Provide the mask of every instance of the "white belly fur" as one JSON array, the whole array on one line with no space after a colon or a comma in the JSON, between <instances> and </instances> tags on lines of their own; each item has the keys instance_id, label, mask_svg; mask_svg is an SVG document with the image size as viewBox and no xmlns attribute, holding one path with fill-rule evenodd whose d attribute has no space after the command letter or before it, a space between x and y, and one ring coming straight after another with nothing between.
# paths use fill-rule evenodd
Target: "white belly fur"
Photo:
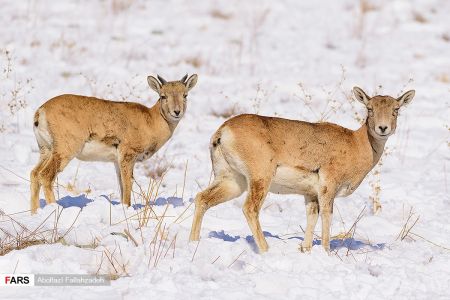
<instances>
[{"instance_id":1,"label":"white belly fur","mask_svg":"<svg viewBox=\"0 0 450 300\"><path fill-rule=\"evenodd\" d=\"M317 173L309 172L286 166L279 166L272 181L270 188L270 192L280 194L316 194L318 190L319 181L319 177Z\"/></svg>"},{"instance_id":2,"label":"white belly fur","mask_svg":"<svg viewBox=\"0 0 450 300\"><path fill-rule=\"evenodd\" d=\"M84 147L76 157L81 160L86 161L106 161L104 162L113 161L117 161L117 148L97 141L91 141L86 143L85 143Z\"/></svg>"}]
</instances>

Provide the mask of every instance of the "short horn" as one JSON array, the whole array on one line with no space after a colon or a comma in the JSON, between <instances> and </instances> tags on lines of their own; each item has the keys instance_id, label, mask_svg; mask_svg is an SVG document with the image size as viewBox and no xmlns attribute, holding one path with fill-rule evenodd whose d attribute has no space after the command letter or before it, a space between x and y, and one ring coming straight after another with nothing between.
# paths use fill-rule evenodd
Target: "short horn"
<instances>
[{"instance_id":1,"label":"short horn","mask_svg":"<svg viewBox=\"0 0 450 300\"><path fill-rule=\"evenodd\" d=\"M184 75L180 81L183 83L185 83L186 79L187 81L188 75L187 73L185 76Z\"/></svg>"},{"instance_id":2,"label":"short horn","mask_svg":"<svg viewBox=\"0 0 450 300\"><path fill-rule=\"evenodd\" d=\"M157 75L158 80L162 83L160 84L165 84L168 82L166 80L159 75Z\"/></svg>"}]
</instances>

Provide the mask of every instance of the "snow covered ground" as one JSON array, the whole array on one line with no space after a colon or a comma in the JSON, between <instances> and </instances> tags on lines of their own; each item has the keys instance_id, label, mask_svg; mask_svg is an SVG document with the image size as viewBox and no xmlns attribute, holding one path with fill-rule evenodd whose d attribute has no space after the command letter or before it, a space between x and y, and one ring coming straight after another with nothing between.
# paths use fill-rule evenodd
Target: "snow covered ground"
<instances>
[{"instance_id":1,"label":"snow covered ground","mask_svg":"<svg viewBox=\"0 0 450 300\"><path fill-rule=\"evenodd\" d=\"M109 287L48 287L0 288L0 298L78 299L256 299L450 299L450 224L449 170L450 22L448 17L450 2L434 0L394 1L224 1L148 1L126 0L98 1L31 1L2 1L0 25L1 70L0 91L0 210L0 238L3 244L9 235L26 237L32 233L39 238L59 241L53 244L32 246L0 256L0 273L110 274L118 278ZM347 99L354 84L373 94L377 93L397 96L408 89L416 89L416 98L400 114L397 132L388 142L389 154L384 157L380 176L369 175L353 195L337 200L332 231L334 236L347 232L366 205L352 240L333 240L334 252L329 256L316 244L309 255L298 252L306 221L303 197L269 195L262 209L261 222L270 247L268 254L258 254L241 210L242 197L211 209L205 216L200 243L187 243L194 207L189 202L210 180L209 138L218 126L233 113L249 112L313 121L325 119L353 129L359 127L358 118L364 117L364 107ZM157 95L147 87L146 76L157 73L170 80L181 78L186 73L197 73L200 79L188 98L188 110L170 142L149 161L136 165L135 179L145 191L150 181L148 176L169 168L158 191L159 202L152 206L161 221L144 219L145 209L124 208L119 204L111 205L108 198L118 202L118 188L112 164L73 161L58 177L58 194L70 207L46 206L33 217L26 211L29 207L29 174L39 156L32 130L33 111L51 97L64 93L92 95L109 99L136 101L149 106L155 103ZM397 239L412 207L414 214L408 225L421 216L405 240ZM383 209L377 215L372 214L369 197L376 195L377 186ZM81 210L76 206L86 198L93 199ZM135 193L135 203L142 203L142 197ZM138 245L123 233L126 228Z\"/></svg>"}]
</instances>

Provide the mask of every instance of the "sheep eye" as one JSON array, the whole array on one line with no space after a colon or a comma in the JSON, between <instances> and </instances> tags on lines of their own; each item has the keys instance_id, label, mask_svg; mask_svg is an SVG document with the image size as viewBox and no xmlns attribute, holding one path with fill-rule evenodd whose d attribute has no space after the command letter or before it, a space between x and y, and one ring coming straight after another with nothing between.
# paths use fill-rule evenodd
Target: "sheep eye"
<instances>
[{"instance_id":1,"label":"sheep eye","mask_svg":"<svg viewBox=\"0 0 450 300\"><path fill-rule=\"evenodd\" d=\"M185 94L182 96L186 99L187 98L187 94Z\"/></svg>"},{"instance_id":2,"label":"sheep eye","mask_svg":"<svg viewBox=\"0 0 450 300\"><path fill-rule=\"evenodd\" d=\"M368 108L368 112L370 116L371 115L372 117L373 113L373 109L372 108Z\"/></svg>"},{"instance_id":3,"label":"sheep eye","mask_svg":"<svg viewBox=\"0 0 450 300\"><path fill-rule=\"evenodd\" d=\"M168 99L167 98L167 96L163 96L163 94L160 98L164 100Z\"/></svg>"}]
</instances>

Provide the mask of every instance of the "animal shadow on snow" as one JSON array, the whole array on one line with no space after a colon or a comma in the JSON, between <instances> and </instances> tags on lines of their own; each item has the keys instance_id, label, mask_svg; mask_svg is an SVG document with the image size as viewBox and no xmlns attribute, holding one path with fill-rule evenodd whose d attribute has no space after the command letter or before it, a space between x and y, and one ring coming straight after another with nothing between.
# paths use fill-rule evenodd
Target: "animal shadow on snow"
<instances>
[{"instance_id":1,"label":"animal shadow on snow","mask_svg":"<svg viewBox=\"0 0 450 300\"><path fill-rule=\"evenodd\" d=\"M75 207L82 208L95 200L90 199L84 194L72 197L68 195L63 197L55 202L64 208ZM158 197L155 201L151 201L149 205L164 206L169 204L175 207L184 206L183 198L173 197L166 197L168 198ZM120 201L112 200L106 195L100 195L104 198L109 201L112 205L116 205L120 204ZM143 204L133 204L132 206L135 210L140 209L146 206ZM40 207L42 208L46 206L46 202L44 199L40 199Z\"/></svg>"},{"instance_id":2,"label":"animal shadow on snow","mask_svg":"<svg viewBox=\"0 0 450 300\"><path fill-rule=\"evenodd\" d=\"M385 246L385 243L373 244L368 243L364 241L357 240L353 238L348 238L344 239L335 239L330 241L331 250L337 250L342 248L346 248L350 250L356 250L364 248L369 248L373 250L383 250ZM242 238L238 235L239 236L235 236L229 235L222 230L220 231L211 231L209 234L209 238L216 238L221 239L228 242L234 242ZM304 237L294 236L286 238L282 238L267 231L263 231L264 237L275 238L281 240L297 239L302 241ZM258 252L258 248L252 235L249 235L244 238L246 242L250 245L251 249L256 253ZM321 241L315 239L313 242L313 246L317 245L321 245Z\"/></svg>"}]
</instances>

